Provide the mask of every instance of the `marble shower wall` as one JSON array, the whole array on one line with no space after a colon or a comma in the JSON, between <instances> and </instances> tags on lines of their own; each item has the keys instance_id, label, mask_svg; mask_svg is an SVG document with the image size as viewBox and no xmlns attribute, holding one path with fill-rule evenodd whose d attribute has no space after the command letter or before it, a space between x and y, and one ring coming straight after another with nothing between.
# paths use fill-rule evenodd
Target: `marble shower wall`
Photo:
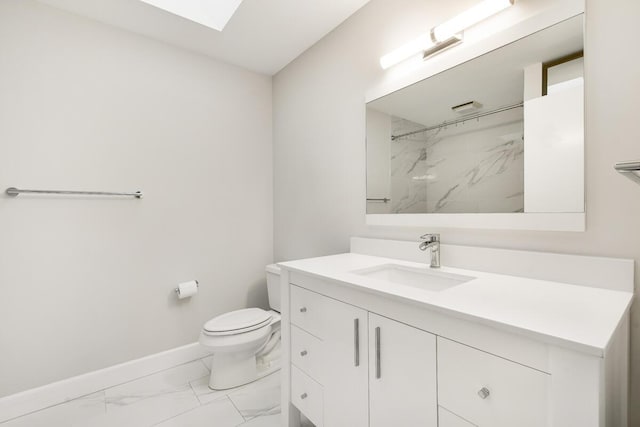
<instances>
[{"instance_id":1,"label":"marble shower wall","mask_svg":"<svg viewBox=\"0 0 640 427\"><path fill-rule=\"evenodd\" d=\"M435 139L426 133L420 133L390 141L390 183L391 213L427 213L427 172L433 165L427 161L427 153L429 146L429 141ZM391 116L392 135L399 135L421 129L423 125L397 117Z\"/></svg>"},{"instance_id":2,"label":"marble shower wall","mask_svg":"<svg viewBox=\"0 0 640 427\"><path fill-rule=\"evenodd\" d=\"M391 140L390 160L391 172L391 213L469 213L524 212L524 154L522 109L515 109L458 124ZM423 128L421 124L397 117L392 117L392 135L399 135Z\"/></svg>"}]
</instances>

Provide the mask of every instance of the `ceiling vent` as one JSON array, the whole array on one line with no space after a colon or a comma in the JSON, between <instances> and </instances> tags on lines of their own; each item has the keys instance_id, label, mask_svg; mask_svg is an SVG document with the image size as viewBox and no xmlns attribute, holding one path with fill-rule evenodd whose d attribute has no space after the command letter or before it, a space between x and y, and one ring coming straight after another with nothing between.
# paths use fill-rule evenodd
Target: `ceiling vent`
<instances>
[{"instance_id":1,"label":"ceiling vent","mask_svg":"<svg viewBox=\"0 0 640 427\"><path fill-rule=\"evenodd\" d=\"M451 108L454 112L465 115L474 113L479 111L484 105L476 101L470 101L456 106L454 106Z\"/></svg>"}]
</instances>

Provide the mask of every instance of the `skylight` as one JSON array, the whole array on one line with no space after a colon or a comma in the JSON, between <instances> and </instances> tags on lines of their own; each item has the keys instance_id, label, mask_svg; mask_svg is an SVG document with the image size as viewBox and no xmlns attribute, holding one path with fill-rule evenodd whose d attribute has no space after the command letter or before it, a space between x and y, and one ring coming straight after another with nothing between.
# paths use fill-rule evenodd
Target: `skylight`
<instances>
[{"instance_id":1,"label":"skylight","mask_svg":"<svg viewBox=\"0 0 640 427\"><path fill-rule=\"evenodd\" d=\"M237 9L243 0L140 0L146 3L166 11L214 29L220 31L222 31Z\"/></svg>"}]
</instances>

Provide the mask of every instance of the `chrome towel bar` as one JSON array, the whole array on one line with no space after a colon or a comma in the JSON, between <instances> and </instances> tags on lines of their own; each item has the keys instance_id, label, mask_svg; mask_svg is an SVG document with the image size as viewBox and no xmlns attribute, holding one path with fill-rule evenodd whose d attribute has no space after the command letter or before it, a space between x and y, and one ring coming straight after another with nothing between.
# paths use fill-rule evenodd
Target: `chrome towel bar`
<instances>
[{"instance_id":1,"label":"chrome towel bar","mask_svg":"<svg viewBox=\"0 0 640 427\"><path fill-rule=\"evenodd\" d=\"M134 197L138 199L142 198L143 195L141 191L132 192L109 192L87 191L79 191L57 190L41 190L19 189L14 187L6 188L5 194L15 197L22 193L29 194L50 194L73 195L109 196L117 196Z\"/></svg>"}]
</instances>

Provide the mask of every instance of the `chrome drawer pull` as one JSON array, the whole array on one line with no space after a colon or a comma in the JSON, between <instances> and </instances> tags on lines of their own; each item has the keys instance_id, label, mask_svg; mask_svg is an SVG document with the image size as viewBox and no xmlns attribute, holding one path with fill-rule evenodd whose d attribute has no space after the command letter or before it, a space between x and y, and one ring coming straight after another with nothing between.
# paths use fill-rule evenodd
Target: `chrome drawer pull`
<instances>
[{"instance_id":1,"label":"chrome drawer pull","mask_svg":"<svg viewBox=\"0 0 640 427\"><path fill-rule=\"evenodd\" d=\"M300 356L304 357L305 356L309 353L305 350L304 350L300 352Z\"/></svg>"},{"instance_id":2,"label":"chrome drawer pull","mask_svg":"<svg viewBox=\"0 0 640 427\"><path fill-rule=\"evenodd\" d=\"M485 387L483 387L483 388L479 390L477 394L481 399L485 399L490 396L490 390Z\"/></svg>"},{"instance_id":3,"label":"chrome drawer pull","mask_svg":"<svg viewBox=\"0 0 640 427\"><path fill-rule=\"evenodd\" d=\"M355 319L354 320L354 367L358 367L360 363L359 344L359 319L357 318Z\"/></svg>"},{"instance_id":4,"label":"chrome drawer pull","mask_svg":"<svg viewBox=\"0 0 640 427\"><path fill-rule=\"evenodd\" d=\"M307 308L306 307L302 307L301 309L300 307L300 311L301 313L305 313L307 312Z\"/></svg>"},{"instance_id":5,"label":"chrome drawer pull","mask_svg":"<svg viewBox=\"0 0 640 427\"><path fill-rule=\"evenodd\" d=\"M305 399L308 397L307 393L304 393L299 397L304 400Z\"/></svg>"},{"instance_id":6,"label":"chrome drawer pull","mask_svg":"<svg viewBox=\"0 0 640 427\"><path fill-rule=\"evenodd\" d=\"M376 376L375 374L376 379L380 379L381 377L381 344L380 331L380 327L376 327L375 330L375 353L376 363L375 368Z\"/></svg>"}]
</instances>

